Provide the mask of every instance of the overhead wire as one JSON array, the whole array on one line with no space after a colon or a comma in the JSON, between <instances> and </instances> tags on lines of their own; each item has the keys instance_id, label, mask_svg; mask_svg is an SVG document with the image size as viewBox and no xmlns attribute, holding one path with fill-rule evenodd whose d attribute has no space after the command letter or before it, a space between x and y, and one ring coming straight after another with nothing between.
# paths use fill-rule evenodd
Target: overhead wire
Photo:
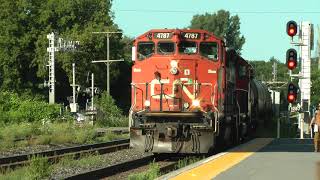
<instances>
[{"instance_id":1,"label":"overhead wire","mask_svg":"<svg viewBox=\"0 0 320 180\"><path fill-rule=\"evenodd\" d=\"M320 11L229 11L230 13L235 14L320 14ZM200 11L182 10L165 10L147 9L114 9L114 11L123 12L129 12L148 13L199 13L203 11Z\"/></svg>"}]
</instances>

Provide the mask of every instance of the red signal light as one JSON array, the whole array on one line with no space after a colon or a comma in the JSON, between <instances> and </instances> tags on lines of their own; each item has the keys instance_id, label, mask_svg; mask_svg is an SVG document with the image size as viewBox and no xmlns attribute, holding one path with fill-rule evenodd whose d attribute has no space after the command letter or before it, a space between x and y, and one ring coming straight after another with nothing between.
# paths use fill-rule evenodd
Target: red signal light
<instances>
[{"instance_id":1,"label":"red signal light","mask_svg":"<svg viewBox=\"0 0 320 180\"><path fill-rule=\"evenodd\" d=\"M295 101L295 97L294 94L288 94L288 95L287 99L289 103L293 103Z\"/></svg>"},{"instance_id":2,"label":"red signal light","mask_svg":"<svg viewBox=\"0 0 320 180\"><path fill-rule=\"evenodd\" d=\"M293 94L289 94L288 96L288 100L289 102L293 102L295 100L295 96Z\"/></svg>"},{"instance_id":3,"label":"red signal light","mask_svg":"<svg viewBox=\"0 0 320 180\"><path fill-rule=\"evenodd\" d=\"M292 25L289 27L288 35L291 36L291 37L296 35L296 30L297 28Z\"/></svg>"},{"instance_id":4,"label":"red signal light","mask_svg":"<svg viewBox=\"0 0 320 180\"><path fill-rule=\"evenodd\" d=\"M296 35L297 33L297 28L298 30L297 23L294 21L289 21L287 24L287 34L292 37Z\"/></svg>"},{"instance_id":5,"label":"red signal light","mask_svg":"<svg viewBox=\"0 0 320 180\"><path fill-rule=\"evenodd\" d=\"M296 63L293 61L289 61L288 63L288 67L291 71L292 70L296 67Z\"/></svg>"},{"instance_id":6,"label":"red signal light","mask_svg":"<svg viewBox=\"0 0 320 180\"><path fill-rule=\"evenodd\" d=\"M292 70L296 68L297 66L297 53L295 49L288 49L286 55L286 61L288 69Z\"/></svg>"}]
</instances>

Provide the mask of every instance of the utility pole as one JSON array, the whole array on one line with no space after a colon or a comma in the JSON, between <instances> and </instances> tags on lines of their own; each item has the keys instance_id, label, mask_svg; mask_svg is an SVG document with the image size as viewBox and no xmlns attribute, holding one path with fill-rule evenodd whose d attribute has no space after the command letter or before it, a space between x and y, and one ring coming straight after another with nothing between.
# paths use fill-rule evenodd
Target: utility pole
<instances>
[{"instance_id":1,"label":"utility pole","mask_svg":"<svg viewBox=\"0 0 320 180\"><path fill-rule=\"evenodd\" d=\"M318 70L320 70L320 26L319 25L317 26L318 32L317 49L316 50L317 52L316 53L318 57L317 56L318 60Z\"/></svg>"},{"instance_id":2,"label":"utility pole","mask_svg":"<svg viewBox=\"0 0 320 180\"><path fill-rule=\"evenodd\" d=\"M123 32L93 32L93 34L106 34L107 36L107 58L106 60L102 60L92 61L92 63L100 63L102 62L106 64L107 68L107 93L110 94L110 63L113 62L120 61L124 61L123 59L117 60L110 60L110 41L109 43L110 35L113 34L120 34Z\"/></svg>"},{"instance_id":3,"label":"utility pole","mask_svg":"<svg viewBox=\"0 0 320 180\"><path fill-rule=\"evenodd\" d=\"M277 64L275 60L272 67L273 67L273 73L272 71L273 77L273 82L276 82L277 80Z\"/></svg>"}]
</instances>

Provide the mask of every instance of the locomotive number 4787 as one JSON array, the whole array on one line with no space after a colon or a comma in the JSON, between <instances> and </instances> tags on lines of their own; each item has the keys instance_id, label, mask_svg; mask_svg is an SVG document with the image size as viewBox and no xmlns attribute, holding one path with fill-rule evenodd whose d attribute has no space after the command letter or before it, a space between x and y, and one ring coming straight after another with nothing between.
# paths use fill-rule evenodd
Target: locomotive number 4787
<instances>
[{"instance_id":1,"label":"locomotive number 4787","mask_svg":"<svg viewBox=\"0 0 320 180\"><path fill-rule=\"evenodd\" d=\"M186 33L182 36L184 36L184 38L189 39L198 39L199 38L199 34L197 33Z\"/></svg>"}]
</instances>

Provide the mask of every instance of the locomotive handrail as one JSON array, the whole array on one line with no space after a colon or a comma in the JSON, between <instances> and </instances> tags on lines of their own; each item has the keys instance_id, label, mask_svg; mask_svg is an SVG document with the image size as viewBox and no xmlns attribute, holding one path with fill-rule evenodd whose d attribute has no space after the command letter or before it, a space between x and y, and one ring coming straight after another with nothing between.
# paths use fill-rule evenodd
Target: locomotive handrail
<instances>
[{"instance_id":1,"label":"locomotive handrail","mask_svg":"<svg viewBox=\"0 0 320 180\"><path fill-rule=\"evenodd\" d=\"M131 118L132 114L131 113L136 104L136 88L135 84L132 84L131 82L131 86L134 87L134 94L133 92L134 96L134 102L131 106L129 110L129 127L133 126L132 125L132 116Z\"/></svg>"},{"instance_id":2,"label":"locomotive handrail","mask_svg":"<svg viewBox=\"0 0 320 180\"><path fill-rule=\"evenodd\" d=\"M215 104L216 98L217 84L213 85L212 83L197 83L199 82L193 83L181 83L181 81L179 82L175 82L174 81L173 86L177 85L181 87L183 92L183 87L193 85L200 86L199 89L194 89L193 95L194 93L194 98L196 98L197 93L194 91L200 91L200 87L203 86L210 86L210 100L216 110L217 110ZM150 99L149 98L161 95L166 99L169 98L174 99L178 99L180 104L180 108L183 109L183 98L181 97L176 97L173 95L164 93L156 94L151 93L150 95L146 94L146 100ZM144 83L138 82L140 83L131 83L132 87L134 87L134 92L136 92L137 85L145 85L147 89L150 83ZM134 93L134 104L130 107L134 108L136 104L136 93ZM162 83L161 83L160 85L166 85ZM150 100L150 104L151 106L151 102ZM146 92L147 94L147 91Z\"/></svg>"},{"instance_id":3,"label":"locomotive handrail","mask_svg":"<svg viewBox=\"0 0 320 180\"><path fill-rule=\"evenodd\" d=\"M216 100L216 93L217 95L216 91L217 87L217 82L214 86L213 95L214 93L213 98L213 102L212 103L215 108L216 108L215 104Z\"/></svg>"}]
</instances>

